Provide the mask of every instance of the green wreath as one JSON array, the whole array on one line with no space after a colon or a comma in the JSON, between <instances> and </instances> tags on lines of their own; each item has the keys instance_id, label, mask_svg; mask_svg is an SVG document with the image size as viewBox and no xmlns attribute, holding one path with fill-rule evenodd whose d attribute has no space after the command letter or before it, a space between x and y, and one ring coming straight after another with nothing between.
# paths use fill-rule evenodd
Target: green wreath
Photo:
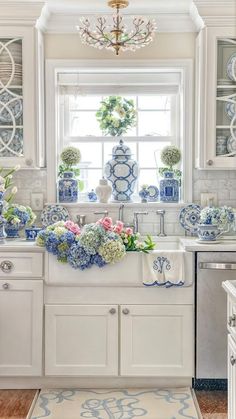
<instances>
[{"instance_id":1,"label":"green wreath","mask_svg":"<svg viewBox=\"0 0 236 419\"><path fill-rule=\"evenodd\" d=\"M119 136L126 133L128 129L136 125L136 112L133 100L128 100L119 96L110 96L101 101L101 108L96 112L96 116L99 123L101 129L104 135Z\"/></svg>"}]
</instances>

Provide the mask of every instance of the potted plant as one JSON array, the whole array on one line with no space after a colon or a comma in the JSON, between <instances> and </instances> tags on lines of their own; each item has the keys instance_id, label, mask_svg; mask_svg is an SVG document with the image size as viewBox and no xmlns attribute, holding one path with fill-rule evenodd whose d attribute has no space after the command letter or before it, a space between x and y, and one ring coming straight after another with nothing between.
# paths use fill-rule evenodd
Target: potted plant
<instances>
[{"instance_id":1,"label":"potted plant","mask_svg":"<svg viewBox=\"0 0 236 419\"><path fill-rule=\"evenodd\" d=\"M78 189L82 190L83 186L83 182L79 181L77 178L80 174L80 170L76 167L79 163L81 159L81 154L79 149L75 147L67 147L61 152L60 158L62 162L59 166L59 170L58 174L59 178L58 187L59 202L76 202L78 198Z\"/></svg>"},{"instance_id":2,"label":"potted plant","mask_svg":"<svg viewBox=\"0 0 236 419\"><path fill-rule=\"evenodd\" d=\"M162 150L161 155L161 161L166 167L159 169L159 173L164 177L160 182L160 202L179 202L179 192L181 175L182 175L181 171L177 169L172 168L179 163L182 157L180 149L178 147L171 145L173 146L167 146Z\"/></svg>"},{"instance_id":3,"label":"potted plant","mask_svg":"<svg viewBox=\"0 0 236 419\"><path fill-rule=\"evenodd\" d=\"M200 217L200 223L198 227L198 236L201 241L214 241L221 235L225 232L228 232L231 225L233 225L235 218L232 208L224 206L225 207L206 207L201 210Z\"/></svg>"},{"instance_id":4,"label":"potted plant","mask_svg":"<svg viewBox=\"0 0 236 419\"><path fill-rule=\"evenodd\" d=\"M32 225L36 218L36 215L35 215L30 207L17 204L9 204L3 213L3 216L6 221L6 223L5 230L8 238L19 238L19 229L25 226L27 226Z\"/></svg>"}]
</instances>

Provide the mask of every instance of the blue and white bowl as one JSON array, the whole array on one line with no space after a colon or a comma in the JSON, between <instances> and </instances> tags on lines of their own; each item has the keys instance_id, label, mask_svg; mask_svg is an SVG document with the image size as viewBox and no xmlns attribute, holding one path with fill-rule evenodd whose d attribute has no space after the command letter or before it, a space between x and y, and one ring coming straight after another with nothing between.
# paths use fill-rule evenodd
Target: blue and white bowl
<instances>
[{"instance_id":1,"label":"blue and white bowl","mask_svg":"<svg viewBox=\"0 0 236 419\"><path fill-rule=\"evenodd\" d=\"M198 236L200 241L214 241L218 239L219 237L223 232L219 229L217 225L205 224L199 224L198 227Z\"/></svg>"}]
</instances>

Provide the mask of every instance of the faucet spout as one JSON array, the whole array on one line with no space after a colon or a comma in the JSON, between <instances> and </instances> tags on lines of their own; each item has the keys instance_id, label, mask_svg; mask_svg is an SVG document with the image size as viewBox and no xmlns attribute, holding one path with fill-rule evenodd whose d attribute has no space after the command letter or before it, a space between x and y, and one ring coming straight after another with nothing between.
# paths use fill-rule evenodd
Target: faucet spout
<instances>
[{"instance_id":1,"label":"faucet spout","mask_svg":"<svg viewBox=\"0 0 236 419\"><path fill-rule=\"evenodd\" d=\"M160 231L158 235L160 237L166 237L165 228L165 212L167 211L163 210L157 210L156 213L158 215L160 215Z\"/></svg>"}]
</instances>

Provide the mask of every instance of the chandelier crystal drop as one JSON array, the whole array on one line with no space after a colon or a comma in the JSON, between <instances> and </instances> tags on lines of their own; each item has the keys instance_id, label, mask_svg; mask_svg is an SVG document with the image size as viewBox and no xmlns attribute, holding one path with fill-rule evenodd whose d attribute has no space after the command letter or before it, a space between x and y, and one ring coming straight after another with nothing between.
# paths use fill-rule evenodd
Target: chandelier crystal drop
<instances>
[{"instance_id":1,"label":"chandelier crystal drop","mask_svg":"<svg viewBox=\"0 0 236 419\"><path fill-rule=\"evenodd\" d=\"M108 6L116 10L114 15L110 18L102 17L97 18L95 25L92 25L88 18L82 18L80 25L76 28L78 29L83 43L96 48L101 49L105 48L110 50L114 50L118 57L120 51L125 51L129 50L134 51L139 48L144 47L151 42L157 29L155 20L146 19L142 17L134 17L132 21L132 28L129 30L127 26L124 23L123 18L120 13L120 9L128 7L129 3L128 0L108 0Z\"/></svg>"}]
</instances>

